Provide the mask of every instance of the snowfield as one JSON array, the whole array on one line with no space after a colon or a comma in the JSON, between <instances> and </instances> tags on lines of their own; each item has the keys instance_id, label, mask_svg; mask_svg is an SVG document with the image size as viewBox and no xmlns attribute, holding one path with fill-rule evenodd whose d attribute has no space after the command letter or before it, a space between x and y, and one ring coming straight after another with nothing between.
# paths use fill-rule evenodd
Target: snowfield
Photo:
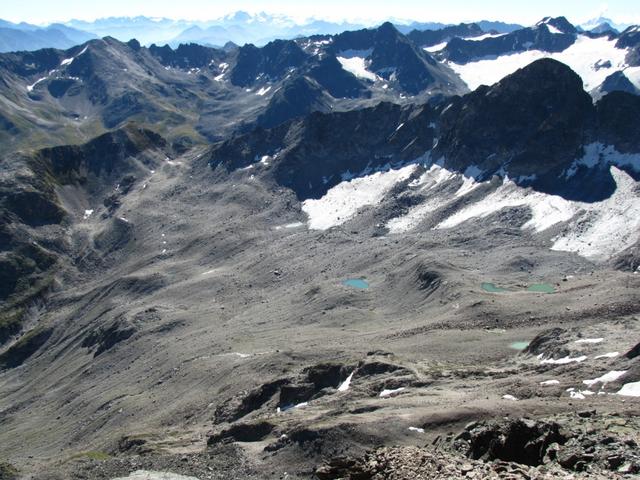
<instances>
[{"instance_id":1,"label":"snowfield","mask_svg":"<svg viewBox=\"0 0 640 480\"><path fill-rule=\"evenodd\" d=\"M435 229L446 229L455 227L473 218L484 218L504 208L526 206L531 210L532 218L522 226L522 229L531 229L537 232L543 231L558 223L567 221L574 216L575 210L569 202L558 196L550 195L519 187L514 182L507 178L498 189L480 201L461 210L436 226Z\"/></svg>"},{"instance_id":2,"label":"snowfield","mask_svg":"<svg viewBox=\"0 0 640 480\"><path fill-rule=\"evenodd\" d=\"M552 238L551 250L574 252L589 259L605 260L633 245L640 240L640 188L630 175L617 167L622 166L640 171L640 156L619 154L609 147L595 144L586 147L586 156L574 162L564 175L570 178L580 168L603 168L609 170L617 186L613 194L603 201L590 203L569 200L557 195L551 195L520 186L506 176L499 187L487 195L466 203L434 226L435 230L451 229L470 221L485 218L506 208L527 207L532 217L522 224L521 229L539 234L564 223L565 227ZM309 199L303 202L302 209L308 216L308 228L316 230L325 230L342 224L354 217L362 207L378 205L395 185L409 178L419 167L417 161L405 167L356 177L349 172L342 174L343 182L333 187L321 199ZM445 207L451 207L457 200L470 194L481 186L489 186L489 181L482 182L477 180L484 173L472 166L463 174L450 171L442 166L442 160L432 164L417 178L407 184L407 190L424 197L423 201L411 207L402 215L390 219L385 225L391 234L402 234L414 230L426 219ZM429 165L430 159L426 154L421 160Z\"/></svg>"},{"instance_id":3,"label":"snowfield","mask_svg":"<svg viewBox=\"0 0 640 480\"><path fill-rule=\"evenodd\" d=\"M617 186L615 191L611 197L601 202L593 203L568 202L581 210L581 214L576 216L571 222L566 231L554 239L552 250L575 252L585 257L600 260L604 260L633 245L640 239L640 191L637 183L626 173L613 166L610 169Z\"/></svg>"},{"instance_id":4,"label":"snowfield","mask_svg":"<svg viewBox=\"0 0 640 480\"><path fill-rule=\"evenodd\" d=\"M320 199L310 199L303 202L302 209L309 217L308 228L318 230L325 230L342 224L356 215L357 211L364 206L379 204L391 188L399 182L408 179L418 166L410 165L399 169L382 172L377 172L371 175L351 180L344 181L332 188Z\"/></svg>"},{"instance_id":5,"label":"snowfield","mask_svg":"<svg viewBox=\"0 0 640 480\"><path fill-rule=\"evenodd\" d=\"M541 58L552 58L566 64L582 78L585 90L590 91L602 84L607 77L616 71L624 70L628 77L640 88L640 68L636 67L625 70L628 66L625 60L627 49L619 49L615 47L616 40L609 40L605 37L594 39L589 38L583 35L578 35L576 42L563 52L555 53L532 50L478 60L463 65L448 61L449 65L473 91L481 85L491 85L520 69ZM611 62L611 67L605 66L606 62Z\"/></svg>"}]
</instances>

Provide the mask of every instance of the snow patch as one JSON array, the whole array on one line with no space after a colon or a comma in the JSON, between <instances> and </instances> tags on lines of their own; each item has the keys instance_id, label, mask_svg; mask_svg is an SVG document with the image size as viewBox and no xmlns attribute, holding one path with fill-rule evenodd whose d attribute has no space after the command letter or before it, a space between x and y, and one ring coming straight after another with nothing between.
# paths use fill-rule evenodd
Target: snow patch
<instances>
[{"instance_id":1,"label":"snow patch","mask_svg":"<svg viewBox=\"0 0 640 480\"><path fill-rule=\"evenodd\" d=\"M454 195L455 198L459 198L464 196L476 189L480 184L472 177L464 177L463 183Z\"/></svg>"},{"instance_id":2,"label":"snow patch","mask_svg":"<svg viewBox=\"0 0 640 480\"><path fill-rule=\"evenodd\" d=\"M474 165L470 165L465 171L464 174L466 177L470 177L474 179L477 179L481 177L484 173L480 168Z\"/></svg>"},{"instance_id":3,"label":"snow patch","mask_svg":"<svg viewBox=\"0 0 640 480\"><path fill-rule=\"evenodd\" d=\"M601 144L603 143L595 142L584 147L585 153L582 158L574 161L571 165L564 173L565 178L572 178L581 166L589 169L597 167L608 167L613 166L629 168L640 173L640 154L626 154L618 152L614 146Z\"/></svg>"},{"instance_id":4,"label":"snow patch","mask_svg":"<svg viewBox=\"0 0 640 480\"><path fill-rule=\"evenodd\" d=\"M386 226L392 234L404 233L411 230L418 226L420 222L430 214L449 202L449 198L443 198L436 195L429 195L425 202L410 208L405 215L391 219ZM418 178L409 183L409 188L417 189L421 193L431 193L437 186L462 175L453 173L436 163L434 164Z\"/></svg>"},{"instance_id":5,"label":"snow patch","mask_svg":"<svg viewBox=\"0 0 640 480\"><path fill-rule=\"evenodd\" d=\"M408 427L408 430L414 432L419 433L423 433L426 431L422 428L416 427Z\"/></svg>"},{"instance_id":6,"label":"snow patch","mask_svg":"<svg viewBox=\"0 0 640 480\"><path fill-rule=\"evenodd\" d=\"M424 51L431 53L437 52L442 50L447 46L448 42L443 42L432 46L424 47L423 48Z\"/></svg>"},{"instance_id":7,"label":"snow patch","mask_svg":"<svg viewBox=\"0 0 640 480\"><path fill-rule=\"evenodd\" d=\"M88 209L84 211L83 219L85 220L89 218L94 212L94 210L92 209Z\"/></svg>"},{"instance_id":8,"label":"snow patch","mask_svg":"<svg viewBox=\"0 0 640 480\"><path fill-rule=\"evenodd\" d=\"M288 224L280 225L275 227L275 230L289 229L293 229L301 227L305 225L303 222L294 222Z\"/></svg>"},{"instance_id":9,"label":"snow patch","mask_svg":"<svg viewBox=\"0 0 640 480\"><path fill-rule=\"evenodd\" d=\"M338 53L337 59L341 64L343 69L351 73L356 77L366 79L374 82L378 79L377 75L367 69L368 63L366 59L372 52L372 50L363 50L359 51L355 50L349 50Z\"/></svg>"},{"instance_id":10,"label":"snow patch","mask_svg":"<svg viewBox=\"0 0 640 480\"><path fill-rule=\"evenodd\" d=\"M558 223L570 220L577 211L569 202L561 197L542 193L520 187L506 177L498 189L481 200L457 212L436 226L435 229L446 229L455 227L472 218L484 218L505 208L527 206L531 209L532 218L522 226L522 230L531 229L537 232L543 231Z\"/></svg>"},{"instance_id":11,"label":"snow patch","mask_svg":"<svg viewBox=\"0 0 640 480\"><path fill-rule=\"evenodd\" d=\"M260 163L265 166L269 166L269 161L271 157L269 155L265 155L260 158Z\"/></svg>"},{"instance_id":12,"label":"snow patch","mask_svg":"<svg viewBox=\"0 0 640 480\"><path fill-rule=\"evenodd\" d=\"M588 338L586 339L580 339L575 341L574 343L579 344L595 344L600 343L605 339L603 338Z\"/></svg>"},{"instance_id":13,"label":"snow patch","mask_svg":"<svg viewBox=\"0 0 640 480\"><path fill-rule=\"evenodd\" d=\"M640 193L637 182L628 174L613 166L609 168L617 187L613 194L602 202L590 203L572 202L582 213L574 218L567 231L554 238L551 250L575 252L585 257L600 260L604 260L633 245L640 240L640 216L636 214L640 209Z\"/></svg>"},{"instance_id":14,"label":"snow patch","mask_svg":"<svg viewBox=\"0 0 640 480\"><path fill-rule=\"evenodd\" d=\"M572 363L580 363L586 360L588 356L584 356L574 357L567 356L560 359L544 359L540 361L540 365L541 364L564 365Z\"/></svg>"},{"instance_id":15,"label":"snow patch","mask_svg":"<svg viewBox=\"0 0 640 480\"><path fill-rule=\"evenodd\" d=\"M559 381L554 379L555 380L549 380L540 382L540 385L544 386L557 385L561 383Z\"/></svg>"},{"instance_id":16,"label":"snow patch","mask_svg":"<svg viewBox=\"0 0 640 480\"><path fill-rule=\"evenodd\" d=\"M350 387L350 386L355 370L339 385L338 390L342 392L347 391Z\"/></svg>"},{"instance_id":17,"label":"snow patch","mask_svg":"<svg viewBox=\"0 0 640 480\"><path fill-rule=\"evenodd\" d=\"M270 91L272 87L270 86L266 87L261 88L257 93L256 91L256 95L261 96L263 96Z\"/></svg>"},{"instance_id":18,"label":"snow patch","mask_svg":"<svg viewBox=\"0 0 640 480\"><path fill-rule=\"evenodd\" d=\"M590 396L595 394L595 392L588 390L577 390L571 389L570 394L570 398L575 399L581 399L581 400L586 398L586 396Z\"/></svg>"},{"instance_id":19,"label":"snow patch","mask_svg":"<svg viewBox=\"0 0 640 480\"><path fill-rule=\"evenodd\" d=\"M142 470L138 470L131 473L126 477L120 477L112 479L114 480L199 480L197 477L187 476L172 473L168 472L152 471Z\"/></svg>"},{"instance_id":20,"label":"snow patch","mask_svg":"<svg viewBox=\"0 0 640 480\"><path fill-rule=\"evenodd\" d=\"M466 37L462 38L463 40L468 41L480 41L484 40L488 38L495 38L507 35L507 33L499 33L497 34L487 33L482 35L473 37Z\"/></svg>"},{"instance_id":21,"label":"snow patch","mask_svg":"<svg viewBox=\"0 0 640 480\"><path fill-rule=\"evenodd\" d=\"M286 405L282 407L277 407L277 410L276 408L277 413L281 413L294 409L303 408L309 405L309 403L307 402L303 402L298 404L292 405Z\"/></svg>"},{"instance_id":22,"label":"snow patch","mask_svg":"<svg viewBox=\"0 0 640 480\"><path fill-rule=\"evenodd\" d=\"M542 232L560 223L570 222L566 229L553 239L552 250L575 252L588 258L604 260L633 245L640 240L640 217L636 214L640 209L640 191L637 184L630 175L614 166L609 168L617 187L610 197L600 202L587 203L567 200L559 196L547 194L521 187L508 178L493 192L482 199L463 208L436 225L434 229L449 229L475 218L485 218L505 208L528 207L531 212L531 219L522 225L522 229ZM390 220L388 227L395 233L402 232L414 227L430 211L444 204L430 197L426 203L413 207L406 216ZM467 179L455 196L461 196L478 187L473 179Z\"/></svg>"},{"instance_id":23,"label":"snow patch","mask_svg":"<svg viewBox=\"0 0 640 480\"><path fill-rule=\"evenodd\" d=\"M594 357L595 359L610 358L617 358L615 357L619 356L619 352L610 352L608 353L602 354Z\"/></svg>"},{"instance_id":24,"label":"snow patch","mask_svg":"<svg viewBox=\"0 0 640 480\"><path fill-rule=\"evenodd\" d=\"M385 389L380 392L379 396L382 397L388 397L405 390L405 387L399 387L401 388L393 389Z\"/></svg>"},{"instance_id":25,"label":"snow patch","mask_svg":"<svg viewBox=\"0 0 640 480\"><path fill-rule=\"evenodd\" d=\"M35 87L36 86L43 81L44 81L49 77L43 77L39 79L36 82L31 85L27 86L27 91L29 92L33 91L33 90Z\"/></svg>"},{"instance_id":26,"label":"snow patch","mask_svg":"<svg viewBox=\"0 0 640 480\"><path fill-rule=\"evenodd\" d=\"M603 386L607 383L615 381L624 375L628 371L624 370L625 371L611 371L595 379L589 380L584 380L583 383L584 385L591 386L602 382Z\"/></svg>"},{"instance_id":27,"label":"snow patch","mask_svg":"<svg viewBox=\"0 0 640 480\"><path fill-rule=\"evenodd\" d=\"M640 382L629 383L624 385L617 393L620 395L625 396L640 397Z\"/></svg>"},{"instance_id":28,"label":"snow patch","mask_svg":"<svg viewBox=\"0 0 640 480\"><path fill-rule=\"evenodd\" d=\"M550 33L555 34L564 34L564 32L563 32L556 27L550 24L546 24L546 26Z\"/></svg>"},{"instance_id":29,"label":"snow patch","mask_svg":"<svg viewBox=\"0 0 640 480\"><path fill-rule=\"evenodd\" d=\"M518 401L518 400L515 396L508 394L502 396L503 399L513 401Z\"/></svg>"}]
</instances>

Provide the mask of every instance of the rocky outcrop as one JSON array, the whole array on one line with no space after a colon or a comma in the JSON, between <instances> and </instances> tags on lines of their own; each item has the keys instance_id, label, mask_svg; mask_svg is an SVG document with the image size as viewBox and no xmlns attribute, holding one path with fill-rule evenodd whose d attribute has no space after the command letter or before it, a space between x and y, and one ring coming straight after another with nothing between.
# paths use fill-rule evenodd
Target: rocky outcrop
<instances>
[{"instance_id":1,"label":"rocky outcrop","mask_svg":"<svg viewBox=\"0 0 640 480\"><path fill-rule=\"evenodd\" d=\"M542 332L535 337L529 344L524 351L525 353L537 356L542 355L555 358L562 358L566 356L570 353L566 346L567 342L567 330L557 327Z\"/></svg>"},{"instance_id":2,"label":"rocky outcrop","mask_svg":"<svg viewBox=\"0 0 640 480\"><path fill-rule=\"evenodd\" d=\"M210 446L223 442L235 441L240 442L255 442L263 440L271 433L274 428L274 425L265 421L260 421L253 423L237 423L227 429L221 431L210 436L207 441L207 445Z\"/></svg>"},{"instance_id":3,"label":"rocky outcrop","mask_svg":"<svg viewBox=\"0 0 640 480\"><path fill-rule=\"evenodd\" d=\"M0 371L6 369L18 367L37 352L47 341L51 337L53 330L49 328L37 327L24 335L12 346L0 355Z\"/></svg>"},{"instance_id":4,"label":"rocky outcrop","mask_svg":"<svg viewBox=\"0 0 640 480\"><path fill-rule=\"evenodd\" d=\"M125 320L120 318L115 320L111 325L101 325L95 330L89 333L82 342L82 347L93 350L94 357L98 356L114 347L118 344L126 340L136 333L136 328Z\"/></svg>"},{"instance_id":5,"label":"rocky outcrop","mask_svg":"<svg viewBox=\"0 0 640 480\"><path fill-rule=\"evenodd\" d=\"M490 423L470 424L456 439L456 447L471 459L487 461L500 460L534 466L542 464L551 444L565 444L570 436L556 423L539 422L526 419L518 419L502 423Z\"/></svg>"}]
</instances>

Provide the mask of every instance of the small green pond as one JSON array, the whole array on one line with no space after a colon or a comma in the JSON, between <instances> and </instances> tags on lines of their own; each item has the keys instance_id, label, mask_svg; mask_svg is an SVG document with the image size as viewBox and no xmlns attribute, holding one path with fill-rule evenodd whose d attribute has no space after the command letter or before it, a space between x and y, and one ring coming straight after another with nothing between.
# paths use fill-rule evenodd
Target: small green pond
<instances>
[{"instance_id":1,"label":"small green pond","mask_svg":"<svg viewBox=\"0 0 640 480\"><path fill-rule=\"evenodd\" d=\"M509 348L520 351L526 349L528 346L530 342L526 341L516 341L518 342L514 342L509 345Z\"/></svg>"},{"instance_id":2,"label":"small green pond","mask_svg":"<svg viewBox=\"0 0 640 480\"><path fill-rule=\"evenodd\" d=\"M542 283L538 284L534 284L528 287L527 291L531 292L544 293L555 293L555 289L553 285L546 283Z\"/></svg>"},{"instance_id":3,"label":"small green pond","mask_svg":"<svg viewBox=\"0 0 640 480\"><path fill-rule=\"evenodd\" d=\"M481 284L481 288L487 292L494 293L498 293L507 292L507 290L496 286L494 283L488 283L486 282Z\"/></svg>"},{"instance_id":4,"label":"small green pond","mask_svg":"<svg viewBox=\"0 0 640 480\"><path fill-rule=\"evenodd\" d=\"M355 279L348 279L343 281L342 284L346 286L358 289L367 289L369 288L369 284L366 280L362 279L358 279L354 278Z\"/></svg>"},{"instance_id":5,"label":"small green pond","mask_svg":"<svg viewBox=\"0 0 640 480\"><path fill-rule=\"evenodd\" d=\"M525 290L529 292L540 293L555 293L556 291L553 285L546 283L541 283L537 284L532 284ZM491 293L503 293L511 291L515 291L496 286L494 283L484 282L481 284L481 288L485 291Z\"/></svg>"}]
</instances>

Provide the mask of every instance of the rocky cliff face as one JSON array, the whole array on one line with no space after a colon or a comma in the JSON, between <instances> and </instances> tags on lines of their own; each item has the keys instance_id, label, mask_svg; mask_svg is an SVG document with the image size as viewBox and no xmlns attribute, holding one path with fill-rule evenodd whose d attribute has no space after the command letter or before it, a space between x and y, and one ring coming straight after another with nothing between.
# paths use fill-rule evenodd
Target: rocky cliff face
<instances>
[{"instance_id":1,"label":"rocky cliff face","mask_svg":"<svg viewBox=\"0 0 640 480\"><path fill-rule=\"evenodd\" d=\"M536 174L541 177L549 175L557 176L573 160L579 156L595 113L590 96L583 90L581 79L566 66L553 60L539 60L490 87L483 87L466 96L456 99L444 108L441 115L439 140L436 150L436 157L442 156L446 157L446 164L459 171L475 165L485 176L490 176L502 170L512 178Z\"/></svg>"},{"instance_id":2,"label":"rocky cliff face","mask_svg":"<svg viewBox=\"0 0 640 480\"><path fill-rule=\"evenodd\" d=\"M571 198L590 200L606 198L615 187L604 163L602 169L580 171L578 176L567 175L574 162L585 155L585 147L595 143L611 146L621 153L640 151L637 132L640 125L638 97L622 92L613 92L594 105L590 96L583 90L581 78L565 65L550 59L539 60L490 87L483 87L467 95L438 103L406 108L385 104L355 112L317 114L267 132L260 130L224 142L213 149L211 162L214 167L221 165L231 169L247 167L265 156L272 156L275 167L271 172L282 185L293 188L300 198L316 197L340 181L348 170L351 174L401 164L429 153L432 161L442 159L444 167L484 181L495 175L510 178L522 185ZM585 174L592 176L589 189L579 188ZM638 174L632 167L622 165L632 175Z\"/></svg>"},{"instance_id":3,"label":"rocky cliff face","mask_svg":"<svg viewBox=\"0 0 640 480\"><path fill-rule=\"evenodd\" d=\"M75 191L74 197L96 197L111 202L110 215L116 214L120 196L125 195L135 180L135 173L143 166L154 168L160 151L163 158L171 152L166 141L155 133L129 124L123 129L105 134L83 145L48 148L28 154L15 155L4 160L4 174L0 176L0 285L0 344L6 342L10 336L19 332L30 308L40 300L54 284L54 274L74 266L73 245L68 236L68 228L83 212L68 211L61 192L70 188Z\"/></svg>"}]
</instances>

